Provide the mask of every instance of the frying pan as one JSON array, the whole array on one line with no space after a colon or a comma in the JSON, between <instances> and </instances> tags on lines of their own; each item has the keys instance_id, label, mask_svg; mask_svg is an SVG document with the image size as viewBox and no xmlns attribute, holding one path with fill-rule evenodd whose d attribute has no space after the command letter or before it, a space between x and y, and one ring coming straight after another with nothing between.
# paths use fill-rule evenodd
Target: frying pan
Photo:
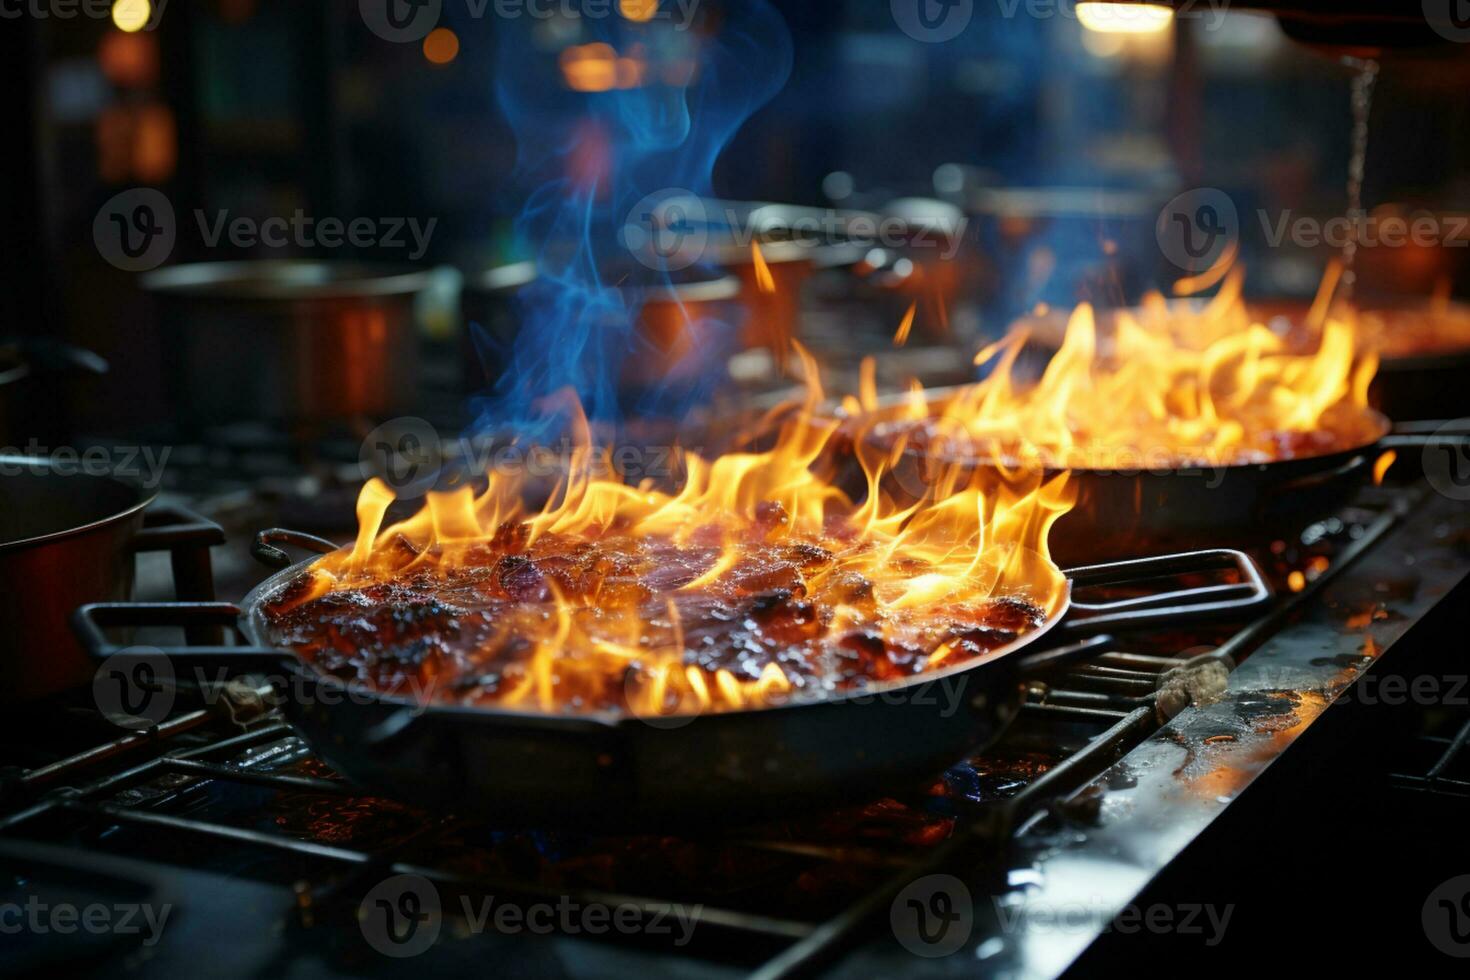
<instances>
[{"instance_id":1,"label":"frying pan","mask_svg":"<svg viewBox=\"0 0 1470 980\"><path fill-rule=\"evenodd\" d=\"M614 828L691 827L691 821L728 824L846 800L861 800L933 775L999 735L1020 709L1023 680L1093 652L1110 641L1099 631L1239 611L1267 601L1271 593L1249 558L1236 552L1214 551L1072 570L1062 608L1041 627L987 658L840 697L757 709L644 721L632 716L551 716L463 706L430 705L362 689L316 672L289 652L268 646L263 611L266 600L307 572L316 558L291 565L262 582L239 604L100 604L80 608L73 620L83 644L98 658L120 657L124 672L130 663L103 631L112 627L230 625L249 646L183 647L163 651L178 674L190 668L271 676L286 693L280 707L299 735L344 776L369 791L455 812L483 814L507 825ZM1229 571L1236 581L1199 588L1167 590L1091 604L1073 599L1072 591L1135 586L1187 574L1216 575ZM324 553L337 549L328 541L275 529L257 536L255 554L272 565L288 559L273 543L288 543Z\"/></svg>"},{"instance_id":2,"label":"frying pan","mask_svg":"<svg viewBox=\"0 0 1470 980\"><path fill-rule=\"evenodd\" d=\"M1206 545L1248 546L1263 543L1342 508L1372 471L1373 464L1387 450L1420 449L1455 433L1443 428L1435 437L1396 432L1388 419L1375 411L1372 415L1375 438L1361 446L1317 456L1217 467L1185 467L1166 470L1068 469L1078 495L1076 506L1054 524L1048 546L1059 562L1120 560L1161 551L1191 551ZM901 502L917 500L941 474L955 466L988 489L1012 479L995 461L943 456L908 447L885 476L884 489ZM841 486L858 491L866 486L853 454L861 449L849 440L836 440L839 473L832 478ZM941 403L959 389L932 389L928 394L931 405ZM875 418L881 420L884 407L906 404L906 396L883 404Z\"/></svg>"}]
</instances>

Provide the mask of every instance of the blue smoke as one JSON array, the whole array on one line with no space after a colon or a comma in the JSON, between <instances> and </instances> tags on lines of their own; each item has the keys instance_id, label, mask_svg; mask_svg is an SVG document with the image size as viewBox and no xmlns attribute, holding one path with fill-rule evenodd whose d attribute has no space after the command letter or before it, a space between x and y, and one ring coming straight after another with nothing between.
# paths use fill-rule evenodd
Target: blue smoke
<instances>
[{"instance_id":1,"label":"blue smoke","mask_svg":"<svg viewBox=\"0 0 1470 980\"><path fill-rule=\"evenodd\" d=\"M697 371L678 370L678 380L646 385L630 400L624 365L652 354L636 328L646 297L676 281L710 275L707 263L676 273L638 263L624 243L622 232L644 199L673 188L708 197L714 162L742 124L782 87L791 70L792 46L786 25L766 0L740 0L714 8L713 0L697 5L698 16L683 30L677 6L662 0L663 17L642 25L618 16L584 16L567 22L579 33L572 41L529 17L505 22L500 37L496 96L517 137L518 177L531 191L515 227L523 250L538 263L538 280L520 292L520 329L505 359L507 368L491 393L475 402L478 430L510 428L529 439L550 434L558 422L539 401L565 389L573 389L594 422L616 422L628 413L676 418L707 393L738 333L738 314L689 324L690 356L702 359ZM558 60L567 45L601 44L643 64L641 84L581 93L568 88Z\"/></svg>"}]
</instances>

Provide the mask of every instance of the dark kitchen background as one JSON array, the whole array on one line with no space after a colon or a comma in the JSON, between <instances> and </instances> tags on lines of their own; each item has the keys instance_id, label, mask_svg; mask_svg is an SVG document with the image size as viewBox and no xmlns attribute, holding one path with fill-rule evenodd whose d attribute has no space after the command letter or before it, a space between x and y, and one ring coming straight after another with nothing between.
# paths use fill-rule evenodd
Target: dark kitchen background
<instances>
[{"instance_id":1,"label":"dark kitchen background","mask_svg":"<svg viewBox=\"0 0 1470 980\"><path fill-rule=\"evenodd\" d=\"M178 237L168 263L304 257L406 263L436 271L414 308L419 335L451 361L465 353L459 283L515 258L513 220L527 192L515 179L515 142L495 98L497 18L459 0L445 0L439 29L419 43L390 43L367 29L357 4L254 0L159 3L156 29L96 16L10 18L4 26L6 145L3 335L63 341L97 353L112 366L107 375L72 377L35 395L90 435L169 423L174 412L161 371L156 309L132 272L120 271L101 256L92 233L101 207L120 192L142 187L162 190L178 215ZM1331 217L1344 212L1351 130L1350 68L1330 53L1291 43L1272 17L1243 13L1184 20L1164 32L1104 33L1082 26L1068 5L979 3L974 25L949 44L919 44L896 28L886 3L779 2L794 38L795 64L786 87L740 130L716 167L714 189L726 199L874 209L903 198L940 199L969 215L952 326L962 335L991 336L1037 303L1126 302L1173 280L1154 240L1159 205L1186 187L1221 187L1240 205L1250 289L1260 295L1310 296L1325 265L1325 252L1262 247L1256 209ZM1364 204L1455 209L1466 206L1467 69L1445 58L1413 70L1382 73L1372 115ZM422 256L405 232L403 247L260 246L224 238L210 246L193 216L288 217L299 211L314 218L435 221ZM1365 258L1362 276L1420 296L1460 271L1453 251L1404 249ZM551 60L584 43L575 19L557 15L538 22L532 35ZM468 395L451 365L439 364L438 394ZM708 0L699 14L717 19L721 4Z\"/></svg>"}]
</instances>

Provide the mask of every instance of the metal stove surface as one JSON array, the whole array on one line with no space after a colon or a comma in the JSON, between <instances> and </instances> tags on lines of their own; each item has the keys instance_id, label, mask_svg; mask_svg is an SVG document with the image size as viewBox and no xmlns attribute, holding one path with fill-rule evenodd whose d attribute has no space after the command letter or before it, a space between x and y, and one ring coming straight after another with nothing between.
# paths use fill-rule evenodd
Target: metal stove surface
<instances>
[{"instance_id":1,"label":"metal stove surface","mask_svg":"<svg viewBox=\"0 0 1470 980\"><path fill-rule=\"evenodd\" d=\"M1269 772L1310 751L1292 748L1353 707L1338 707L1378 671L1425 649L1426 633L1459 608L1470 557L1470 526L1464 506L1414 482L1365 493L1355 507L1258 556L1287 599L1259 621L1136 636L1030 697L1018 723L999 746L908 797L719 836L613 838L510 832L392 801L363 798L327 769L245 690L188 700L158 730L118 736L82 697L17 720L27 738L5 750L0 817L0 861L11 898L78 904L145 904L172 909L160 942L110 932L73 939L30 932L7 968L167 976L201 967L228 976L398 975L405 970L518 976L733 975L1058 975L1114 934L1152 883L1264 790ZM438 901L434 944L411 959L381 954L374 910L383 899L409 921L425 907L403 898L422 881ZM1426 740L1427 766L1394 778L1415 791L1464 789L1469 728ZM548 935L530 921L543 909L555 926ZM678 917L699 908L687 942ZM595 935L584 914L605 908ZM493 910L506 906L520 917L497 921Z\"/></svg>"}]
</instances>

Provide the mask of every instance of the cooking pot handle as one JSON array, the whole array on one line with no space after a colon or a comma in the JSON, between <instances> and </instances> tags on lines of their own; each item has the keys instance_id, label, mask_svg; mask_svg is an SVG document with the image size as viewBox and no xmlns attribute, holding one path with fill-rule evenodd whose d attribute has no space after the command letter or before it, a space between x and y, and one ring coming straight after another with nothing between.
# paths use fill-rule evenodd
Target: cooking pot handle
<instances>
[{"instance_id":1,"label":"cooking pot handle","mask_svg":"<svg viewBox=\"0 0 1470 980\"><path fill-rule=\"evenodd\" d=\"M127 652L138 653L137 649L118 645L107 638L106 630L118 627L183 627L186 631L211 630L217 635L238 623L241 610L232 603L107 603L86 605L78 609L72 616L73 629L85 651L94 659L103 660ZM255 646L191 645L177 647L150 647L149 652L161 653L172 666L195 666L224 669L231 678L249 674L277 672L296 663L294 655L287 651Z\"/></svg>"},{"instance_id":2,"label":"cooking pot handle","mask_svg":"<svg viewBox=\"0 0 1470 980\"><path fill-rule=\"evenodd\" d=\"M1246 554L1231 550L1211 550L1090 566L1067 571L1066 576L1072 581L1074 600L1060 628L1075 634L1193 619L1254 608L1269 601L1273 593L1255 564ZM1232 571L1239 574L1240 582L1189 587L1180 585L1153 593L1096 603L1075 600L1077 594L1091 588L1139 586L1184 576Z\"/></svg>"},{"instance_id":3,"label":"cooking pot handle","mask_svg":"<svg viewBox=\"0 0 1470 980\"><path fill-rule=\"evenodd\" d=\"M298 547L319 555L324 555L340 550L340 546L323 538L303 532L279 528L258 531L251 548L251 554L258 561L268 567L279 570L287 568L293 563L289 555L282 549L274 546L277 542Z\"/></svg>"}]
</instances>

